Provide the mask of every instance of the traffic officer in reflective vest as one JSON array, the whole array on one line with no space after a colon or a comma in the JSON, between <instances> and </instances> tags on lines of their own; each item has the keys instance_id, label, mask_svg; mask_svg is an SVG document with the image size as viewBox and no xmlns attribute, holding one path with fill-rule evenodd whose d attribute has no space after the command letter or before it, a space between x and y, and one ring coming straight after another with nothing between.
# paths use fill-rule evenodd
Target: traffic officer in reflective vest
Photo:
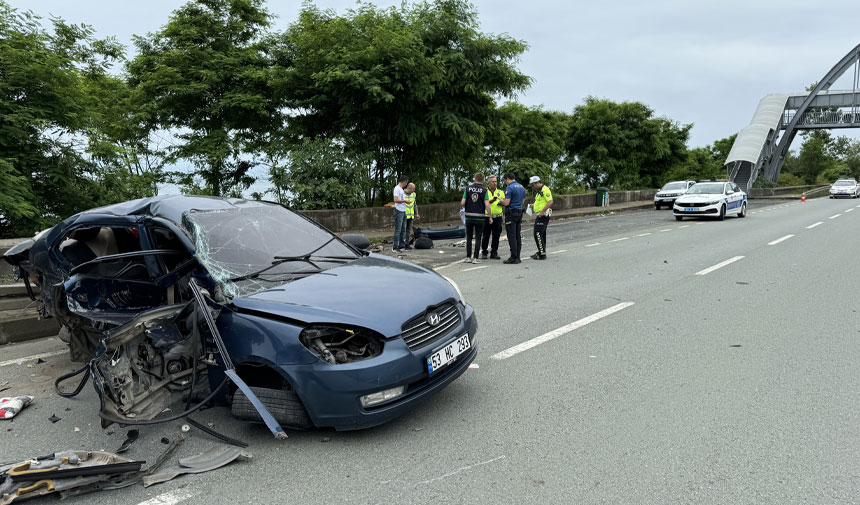
<instances>
[{"instance_id":1,"label":"traffic officer in reflective vest","mask_svg":"<svg viewBox=\"0 0 860 505\"><path fill-rule=\"evenodd\" d=\"M476 173L474 177L474 183L468 186L464 192L461 202L461 207L463 207L465 212L466 244L466 263L479 263L478 257L481 244L481 238L485 221L490 210L489 197L487 189L483 184L485 176L481 173ZM472 238L474 234L474 260L472 257ZM493 219L490 215L488 224L492 225Z\"/></svg>"},{"instance_id":2,"label":"traffic officer in reflective vest","mask_svg":"<svg viewBox=\"0 0 860 505\"><path fill-rule=\"evenodd\" d=\"M410 250L412 249L411 244L415 241L414 230L414 223L416 219L420 219L420 217L417 213L417 208L415 188L415 184L410 182L405 189L406 210L405 211L406 214L405 249Z\"/></svg>"},{"instance_id":3,"label":"traffic officer in reflective vest","mask_svg":"<svg viewBox=\"0 0 860 505\"><path fill-rule=\"evenodd\" d=\"M547 229L551 213L551 209L553 202L552 194L549 188L544 185L538 176L531 176L529 182L536 194L534 204L530 204L536 214L534 226L534 236L538 251L530 257L533 259L542 260L546 259L546 243Z\"/></svg>"},{"instance_id":4,"label":"traffic officer in reflective vest","mask_svg":"<svg viewBox=\"0 0 860 505\"><path fill-rule=\"evenodd\" d=\"M503 216L503 211L502 202L505 197L504 192L498 188L498 181L496 176L490 176L488 179L488 192L490 207L488 218L492 216L492 221L485 220L483 235L481 246L483 260L488 258L488 245L491 245L489 259L500 259L498 252L499 240L502 228Z\"/></svg>"}]
</instances>

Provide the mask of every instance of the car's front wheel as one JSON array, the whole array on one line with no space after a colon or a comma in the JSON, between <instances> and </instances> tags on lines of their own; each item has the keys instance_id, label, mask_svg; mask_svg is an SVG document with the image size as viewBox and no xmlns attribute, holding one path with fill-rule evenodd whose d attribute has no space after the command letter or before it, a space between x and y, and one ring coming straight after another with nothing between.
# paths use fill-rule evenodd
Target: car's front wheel
<instances>
[{"instance_id":1,"label":"car's front wheel","mask_svg":"<svg viewBox=\"0 0 860 505\"><path fill-rule=\"evenodd\" d=\"M312 429L314 426L301 400L293 390L256 387L250 388L280 425L289 428L303 430ZM231 408L233 416L239 419L255 422L264 422L257 409L239 388L234 395Z\"/></svg>"},{"instance_id":2,"label":"car's front wheel","mask_svg":"<svg viewBox=\"0 0 860 505\"><path fill-rule=\"evenodd\" d=\"M737 215L740 218L744 218L746 215L747 205L745 201L742 205L740 210Z\"/></svg>"},{"instance_id":3,"label":"car's front wheel","mask_svg":"<svg viewBox=\"0 0 860 505\"><path fill-rule=\"evenodd\" d=\"M720 211L718 219L722 222L725 218L726 212L726 206L724 205L722 205L720 209Z\"/></svg>"},{"instance_id":4,"label":"car's front wheel","mask_svg":"<svg viewBox=\"0 0 860 505\"><path fill-rule=\"evenodd\" d=\"M661 206L660 204L656 204L655 202L655 210L660 210Z\"/></svg>"},{"instance_id":5,"label":"car's front wheel","mask_svg":"<svg viewBox=\"0 0 860 505\"><path fill-rule=\"evenodd\" d=\"M677 222L678 221L682 221L683 217L684 216L677 215L675 216L674 216Z\"/></svg>"}]
</instances>

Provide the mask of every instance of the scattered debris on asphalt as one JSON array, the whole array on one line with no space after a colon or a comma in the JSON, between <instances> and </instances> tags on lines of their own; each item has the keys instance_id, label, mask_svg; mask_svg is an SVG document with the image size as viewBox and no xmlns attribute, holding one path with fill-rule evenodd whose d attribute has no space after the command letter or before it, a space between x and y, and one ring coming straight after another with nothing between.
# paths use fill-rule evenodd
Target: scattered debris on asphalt
<instances>
[{"instance_id":1,"label":"scattered debris on asphalt","mask_svg":"<svg viewBox=\"0 0 860 505\"><path fill-rule=\"evenodd\" d=\"M170 439L166 437L162 437L160 441L161 441L161 443L166 445L169 444L170 444Z\"/></svg>"},{"instance_id":2,"label":"scattered debris on asphalt","mask_svg":"<svg viewBox=\"0 0 860 505\"><path fill-rule=\"evenodd\" d=\"M323 437L321 440L322 443L326 443L331 441L331 438L329 437Z\"/></svg>"},{"instance_id":3,"label":"scattered debris on asphalt","mask_svg":"<svg viewBox=\"0 0 860 505\"><path fill-rule=\"evenodd\" d=\"M31 396L18 396L16 397L8 397L0 398L0 419L12 419L22 410L32 403L35 397Z\"/></svg>"},{"instance_id":4,"label":"scattered debris on asphalt","mask_svg":"<svg viewBox=\"0 0 860 505\"><path fill-rule=\"evenodd\" d=\"M113 477L138 472L145 461L135 461L106 452L98 451L77 451L67 450L47 456L0 466L0 505L7 505L14 502L55 493L60 493L107 480Z\"/></svg>"},{"instance_id":5,"label":"scattered debris on asphalt","mask_svg":"<svg viewBox=\"0 0 860 505\"><path fill-rule=\"evenodd\" d=\"M74 426L74 432L80 432L80 428L76 426L75 428Z\"/></svg>"},{"instance_id":6,"label":"scattered debris on asphalt","mask_svg":"<svg viewBox=\"0 0 860 505\"><path fill-rule=\"evenodd\" d=\"M156 484L166 482L184 474L203 473L220 468L238 459L252 459L252 454L236 446L222 444L215 446L203 453L195 456L179 459L179 466L171 467L143 478L144 488Z\"/></svg>"},{"instance_id":7,"label":"scattered debris on asphalt","mask_svg":"<svg viewBox=\"0 0 860 505\"><path fill-rule=\"evenodd\" d=\"M45 360L41 358L37 358L36 364L42 364L47 362Z\"/></svg>"},{"instance_id":8,"label":"scattered debris on asphalt","mask_svg":"<svg viewBox=\"0 0 860 505\"><path fill-rule=\"evenodd\" d=\"M127 432L127 438L122 444L116 451L117 454L120 454L128 450L131 446L139 437L139 429L132 429Z\"/></svg>"},{"instance_id":9,"label":"scattered debris on asphalt","mask_svg":"<svg viewBox=\"0 0 860 505\"><path fill-rule=\"evenodd\" d=\"M181 427L181 431L185 433L189 432L191 428L190 427L188 424L183 424Z\"/></svg>"},{"instance_id":10,"label":"scattered debris on asphalt","mask_svg":"<svg viewBox=\"0 0 860 505\"><path fill-rule=\"evenodd\" d=\"M479 369L479 365L476 363L471 363L468 368L471 369Z\"/></svg>"}]
</instances>

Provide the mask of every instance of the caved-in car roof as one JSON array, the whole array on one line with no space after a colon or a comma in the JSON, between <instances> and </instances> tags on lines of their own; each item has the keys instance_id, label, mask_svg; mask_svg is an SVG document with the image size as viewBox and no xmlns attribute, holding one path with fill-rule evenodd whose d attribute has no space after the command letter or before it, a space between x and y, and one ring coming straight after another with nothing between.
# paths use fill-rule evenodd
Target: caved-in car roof
<instances>
[{"instance_id":1,"label":"caved-in car roof","mask_svg":"<svg viewBox=\"0 0 860 505\"><path fill-rule=\"evenodd\" d=\"M220 210L241 207L256 207L274 205L270 203L242 199L202 196L170 195L162 195L128 201L89 210L79 213L83 215L95 214L121 216L146 215L163 218L180 226L182 219L182 214L187 211L196 210L206 211L211 210Z\"/></svg>"}]
</instances>

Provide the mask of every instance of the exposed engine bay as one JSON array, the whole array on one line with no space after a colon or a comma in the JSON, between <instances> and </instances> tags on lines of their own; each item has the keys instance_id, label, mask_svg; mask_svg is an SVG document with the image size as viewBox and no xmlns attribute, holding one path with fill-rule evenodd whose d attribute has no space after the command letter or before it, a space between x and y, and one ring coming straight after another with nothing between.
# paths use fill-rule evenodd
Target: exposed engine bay
<instances>
[{"instance_id":1,"label":"exposed engine bay","mask_svg":"<svg viewBox=\"0 0 860 505\"><path fill-rule=\"evenodd\" d=\"M310 326L302 331L300 338L303 344L314 354L321 359L331 364L342 364L355 362L371 358L382 354L383 344L381 337L369 330L362 328L352 328L333 326Z\"/></svg>"},{"instance_id":2,"label":"exposed engine bay","mask_svg":"<svg viewBox=\"0 0 860 505\"><path fill-rule=\"evenodd\" d=\"M151 420L163 412L171 405L190 395L194 386L200 383L200 376L206 373L207 365L215 364L213 354L206 350L198 322L194 302L160 308L146 312L129 322L108 332L102 342L105 351L92 361L91 368L97 389L102 399L102 409L106 417L122 420ZM109 425L110 421L103 418L103 426Z\"/></svg>"}]
</instances>

